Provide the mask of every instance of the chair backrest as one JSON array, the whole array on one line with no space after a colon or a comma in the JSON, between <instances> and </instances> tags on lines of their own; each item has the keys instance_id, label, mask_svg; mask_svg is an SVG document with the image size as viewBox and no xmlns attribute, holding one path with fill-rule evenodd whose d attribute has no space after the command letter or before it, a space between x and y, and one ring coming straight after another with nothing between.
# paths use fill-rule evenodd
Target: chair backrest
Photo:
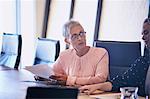
<instances>
[{"instance_id":1,"label":"chair backrest","mask_svg":"<svg viewBox=\"0 0 150 99\"><path fill-rule=\"evenodd\" d=\"M55 40L44 38L38 38L37 46L36 51L36 53L34 65L39 64L50 64L54 63L57 58L58 58L60 50L60 45L59 40Z\"/></svg>"},{"instance_id":2,"label":"chair backrest","mask_svg":"<svg viewBox=\"0 0 150 99\"><path fill-rule=\"evenodd\" d=\"M26 99L77 99L78 94L78 90L79 89L75 88L59 87L61 86L57 87L28 87L26 97Z\"/></svg>"},{"instance_id":3,"label":"chair backrest","mask_svg":"<svg viewBox=\"0 0 150 99\"><path fill-rule=\"evenodd\" d=\"M110 74L110 78L112 78L118 75L121 75L124 71L130 67L130 64L134 62L136 58L139 58L137 57L141 56L141 43L139 42L131 42L115 41L104 41L96 40L98 41L94 41L94 46L97 47L101 47L106 48L109 54L109 58Z\"/></svg>"},{"instance_id":4,"label":"chair backrest","mask_svg":"<svg viewBox=\"0 0 150 99\"><path fill-rule=\"evenodd\" d=\"M20 61L21 53L22 42L22 38L21 35L7 33L3 33L2 38L2 48L0 58L0 65L5 66L12 68L18 69Z\"/></svg>"}]
</instances>

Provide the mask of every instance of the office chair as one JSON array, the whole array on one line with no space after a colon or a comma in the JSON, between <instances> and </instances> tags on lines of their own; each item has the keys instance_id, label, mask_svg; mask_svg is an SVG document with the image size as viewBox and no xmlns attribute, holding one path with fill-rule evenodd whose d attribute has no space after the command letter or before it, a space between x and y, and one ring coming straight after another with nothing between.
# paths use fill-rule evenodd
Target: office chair
<instances>
[{"instance_id":1,"label":"office chair","mask_svg":"<svg viewBox=\"0 0 150 99\"><path fill-rule=\"evenodd\" d=\"M104 41L96 40L98 41L94 41L94 46L97 47L102 47L106 49L107 49L107 50L109 54L109 64L110 78L117 77L115 76L120 75L126 70L130 67L131 63L133 63L137 57L141 56L141 43L139 42L131 42L115 41Z\"/></svg>"},{"instance_id":2,"label":"office chair","mask_svg":"<svg viewBox=\"0 0 150 99\"><path fill-rule=\"evenodd\" d=\"M13 69L11 68L18 69L20 61L21 53L22 42L22 38L21 35L14 34L4 33L3 32L2 39L2 50L0 56L0 65L7 68L8 66L8 69Z\"/></svg>"},{"instance_id":3,"label":"office chair","mask_svg":"<svg viewBox=\"0 0 150 99\"><path fill-rule=\"evenodd\" d=\"M67 87L65 87L61 86L63 87L57 86L50 86L44 87L34 86L32 87L28 87L27 90L26 99L77 99L78 94L78 90L77 88L69 87L71 88Z\"/></svg>"},{"instance_id":4,"label":"office chair","mask_svg":"<svg viewBox=\"0 0 150 99\"><path fill-rule=\"evenodd\" d=\"M36 54L35 58L34 65L39 64L46 64L50 65L54 63L57 58L58 58L60 50L60 45L59 40L55 40L44 38L38 38L37 46L36 50Z\"/></svg>"}]
</instances>

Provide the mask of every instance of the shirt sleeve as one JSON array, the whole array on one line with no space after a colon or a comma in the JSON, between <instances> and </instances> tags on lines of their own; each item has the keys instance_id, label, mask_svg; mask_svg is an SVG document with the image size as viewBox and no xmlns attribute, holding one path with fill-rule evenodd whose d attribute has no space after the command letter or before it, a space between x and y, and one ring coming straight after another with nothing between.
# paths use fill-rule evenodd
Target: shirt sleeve
<instances>
[{"instance_id":1,"label":"shirt sleeve","mask_svg":"<svg viewBox=\"0 0 150 99\"><path fill-rule=\"evenodd\" d=\"M119 75L114 78L110 81L112 83L113 87L112 86L112 91L119 91L120 89L120 87L126 87L124 86L133 87L135 86L139 88L138 94L140 95L144 95L145 93L145 89L144 91L145 87L145 82L146 74L148 69L148 65L146 61L141 57L139 58L132 64L131 63L131 67L121 75L119 77Z\"/></svg>"},{"instance_id":2,"label":"shirt sleeve","mask_svg":"<svg viewBox=\"0 0 150 99\"><path fill-rule=\"evenodd\" d=\"M147 95L150 95L150 65L149 63L149 68L147 72L146 80L145 85L145 91Z\"/></svg>"},{"instance_id":3,"label":"shirt sleeve","mask_svg":"<svg viewBox=\"0 0 150 99\"><path fill-rule=\"evenodd\" d=\"M61 64L63 64L61 58L61 54L56 61L53 66L53 70L54 74L65 74L63 69L63 65Z\"/></svg>"},{"instance_id":4,"label":"shirt sleeve","mask_svg":"<svg viewBox=\"0 0 150 99\"><path fill-rule=\"evenodd\" d=\"M101 58L97 64L96 73L95 71L95 76L83 77L69 77L68 75L67 84L70 85L80 85L93 84L97 83L104 82L107 80L108 74L109 73L108 64L109 63L108 60L109 62L108 53L106 50L106 54L105 52L102 58Z\"/></svg>"}]
</instances>

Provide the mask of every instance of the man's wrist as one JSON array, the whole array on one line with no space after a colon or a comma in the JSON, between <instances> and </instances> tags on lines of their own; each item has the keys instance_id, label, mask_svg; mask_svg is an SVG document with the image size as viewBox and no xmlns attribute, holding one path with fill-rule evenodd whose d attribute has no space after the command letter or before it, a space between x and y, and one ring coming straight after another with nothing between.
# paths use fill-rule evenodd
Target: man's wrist
<instances>
[{"instance_id":1,"label":"man's wrist","mask_svg":"<svg viewBox=\"0 0 150 99\"><path fill-rule=\"evenodd\" d=\"M76 77L68 76L67 79L66 85L75 85L76 79Z\"/></svg>"}]
</instances>

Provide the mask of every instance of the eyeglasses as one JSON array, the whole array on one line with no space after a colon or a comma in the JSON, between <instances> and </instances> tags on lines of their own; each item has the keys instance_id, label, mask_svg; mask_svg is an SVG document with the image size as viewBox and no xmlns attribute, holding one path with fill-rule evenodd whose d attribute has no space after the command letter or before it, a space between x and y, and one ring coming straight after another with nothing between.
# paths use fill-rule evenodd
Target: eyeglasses
<instances>
[{"instance_id":1,"label":"eyeglasses","mask_svg":"<svg viewBox=\"0 0 150 99\"><path fill-rule=\"evenodd\" d=\"M146 23L150 24L150 18L146 18L148 19L145 19L144 23Z\"/></svg>"},{"instance_id":2,"label":"eyeglasses","mask_svg":"<svg viewBox=\"0 0 150 99\"><path fill-rule=\"evenodd\" d=\"M71 40L77 40L79 37L80 35L81 38L85 36L86 32L80 32L79 34L75 34L71 36Z\"/></svg>"}]
</instances>

